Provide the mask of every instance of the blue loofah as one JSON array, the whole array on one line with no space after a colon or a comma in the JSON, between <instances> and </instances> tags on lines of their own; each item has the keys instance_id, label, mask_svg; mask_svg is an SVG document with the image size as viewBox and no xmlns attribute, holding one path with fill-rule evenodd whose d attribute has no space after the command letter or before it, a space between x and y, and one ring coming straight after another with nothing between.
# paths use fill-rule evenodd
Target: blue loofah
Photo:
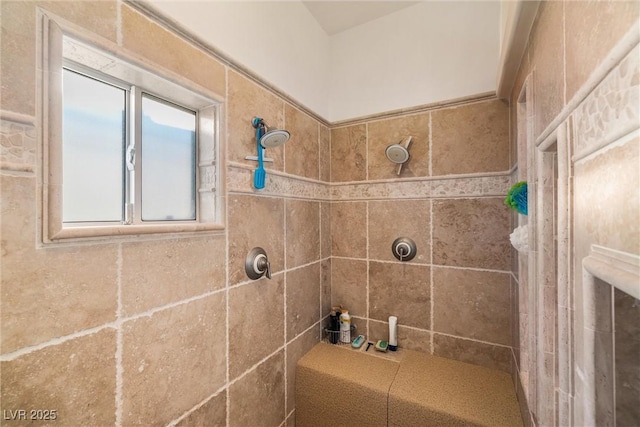
<instances>
[{"instance_id":1,"label":"blue loofah","mask_svg":"<svg viewBox=\"0 0 640 427\"><path fill-rule=\"evenodd\" d=\"M526 216L528 212L527 205L527 198L528 194L527 189L527 185L526 181L522 181L517 183L510 189L504 202L508 206L522 214Z\"/></svg>"}]
</instances>

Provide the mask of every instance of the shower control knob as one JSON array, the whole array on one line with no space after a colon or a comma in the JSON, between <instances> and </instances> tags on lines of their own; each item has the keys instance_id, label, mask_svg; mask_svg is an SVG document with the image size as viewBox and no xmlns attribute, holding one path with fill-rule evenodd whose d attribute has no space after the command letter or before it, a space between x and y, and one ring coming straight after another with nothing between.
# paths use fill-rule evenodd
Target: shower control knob
<instances>
[{"instance_id":1,"label":"shower control knob","mask_svg":"<svg viewBox=\"0 0 640 427\"><path fill-rule=\"evenodd\" d=\"M395 239L392 245L392 253L398 260L403 261L408 261L414 258L417 252L417 248L415 243L412 239L404 237Z\"/></svg>"},{"instance_id":2,"label":"shower control knob","mask_svg":"<svg viewBox=\"0 0 640 427\"><path fill-rule=\"evenodd\" d=\"M270 263L268 260L266 253L262 247L254 247L249 253L245 261L245 272L250 279L255 280L265 276L269 279L271 279L271 274Z\"/></svg>"}]
</instances>

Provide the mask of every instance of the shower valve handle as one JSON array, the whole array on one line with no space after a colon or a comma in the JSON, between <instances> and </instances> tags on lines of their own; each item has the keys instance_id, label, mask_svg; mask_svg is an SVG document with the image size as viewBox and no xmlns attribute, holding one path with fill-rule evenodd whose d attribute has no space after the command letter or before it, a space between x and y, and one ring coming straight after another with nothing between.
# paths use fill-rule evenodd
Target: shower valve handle
<instances>
[{"instance_id":1,"label":"shower valve handle","mask_svg":"<svg viewBox=\"0 0 640 427\"><path fill-rule=\"evenodd\" d=\"M271 279L271 274L270 263L267 258L266 255L259 255L257 258L257 269L259 273L263 273L268 279Z\"/></svg>"},{"instance_id":2,"label":"shower valve handle","mask_svg":"<svg viewBox=\"0 0 640 427\"><path fill-rule=\"evenodd\" d=\"M259 247L255 247L248 254L245 261L245 272L250 279L255 280L265 276L269 279L271 279L271 270L270 263L268 260L267 255L263 248Z\"/></svg>"}]
</instances>

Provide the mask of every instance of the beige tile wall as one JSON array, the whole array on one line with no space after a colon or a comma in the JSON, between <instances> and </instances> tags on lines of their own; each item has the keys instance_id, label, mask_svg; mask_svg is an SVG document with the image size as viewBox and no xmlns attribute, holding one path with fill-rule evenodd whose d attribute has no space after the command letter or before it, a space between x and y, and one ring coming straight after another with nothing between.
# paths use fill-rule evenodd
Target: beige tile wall
<instances>
[{"instance_id":1,"label":"beige tile wall","mask_svg":"<svg viewBox=\"0 0 640 427\"><path fill-rule=\"evenodd\" d=\"M127 4L114 1L86 2L1 2L1 59L2 82L0 147L2 282L0 348L2 410L40 409L57 410L56 425L260 425L279 425L293 419L295 368L297 360L320 339L321 317L329 312L331 301L331 265L330 210L328 183L330 176L330 129L325 124ZM36 6L115 43L149 65L176 72L213 91L225 100L221 139L228 145L227 229L219 234L102 241L82 244L45 246L38 244L39 140L40 125L36 120ZM256 163L243 158L255 154L255 135L250 121L255 115L263 117L269 125L288 129L293 135L288 145L268 150L268 187L262 194L253 191L251 175ZM250 281L244 273L244 258L255 245L267 250L274 278ZM10 425L29 424L27 420Z\"/></svg>"},{"instance_id":2,"label":"beige tile wall","mask_svg":"<svg viewBox=\"0 0 640 427\"><path fill-rule=\"evenodd\" d=\"M27 120L2 120L2 314L2 409L50 407L59 410L59 425L96 424L197 424L205 420L212 425L293 424L295 362L320 339L322 320L334 303L350 307L361 332L371 339L386 338L388 315L399 316L399 342L401 346L512 372L514 337L518 328L514 318L518 281L507 273L513 269L508 241L512 218L502 201L511 181L509 169L518 157L509 142L509 109L503 101L489 100L332 127L232 67L221 62L129 6L116 2L42 2L37 5L108 39L158 65L187 77L225 98L225 126L222 130L228 153L227 230L219 235L39 248L37 244L38 149L36 135L35 2L2 2L1 111L22 114ZM536 65L551 71L542 72L536 95L545 101L536 117L538 133L547 125L574 90L555 82L558 57L568 50L554 46L558 23L588 26L572 19L569 5L544 5L535 31L543 33L527 50L518 81ZM255 134L249 122L258 114L272 126L289 129L293 138L285 145L269 151L267 187L261 194L252 191L251 172L256 164L243 158L255 153ZM274 273L272 280L249 281L244 274L244 256L255 245L267 249ZM412 134L411 158L399 178L384 154L385 147ZM391 258L391 241L402 235L416 240L419 256L406 264ZM608 6L609 20L634 6ZM585 78L585 71L575 71L575 81ZM574 72L567 55L567 76Z\"/></svg>"},{"instance_id":3,"label":"beige tile wall","mask_svg":"<svg viewBox=\"0 0 640 427\"><path fill-rule=\"evenodd\" d=\"M341 125L331 130L331 165L332 187L331 217L332 257L331 261L332 303L348 307L360 334L368 332L370 340L388 339L388 317L393 314L399 318L399 345L409 348L508 371L512 371L512 285L510 281L511 252L509 240L511 213L502 203L509 185L509 108L503 101L487 100L392 117ZM385 157L385 148L410 135L414 138L410 149L411 157L398 178L394 164ZM417 257L402 264L391 253L392 242L400 236L414 239L418 248Z\"/></svg>"},{"instance_id":4,"label":"beige tile wall","mask_svg":"<svg viewBox=\"0 0 640 427\"><path fill-rule=\"evenodd\" d=\"M511 95L511 165L517 169L512 182L525 179L535 173L527 169L535 166L531 144L554 122L563 110L574 109L569 151L578 156L585 146L602 145L637 128L638 119L637 104L638 83L631 81L633 74L623 61L607 80L620 79L614 83L588 81L613 48L640 18L640 3L635 1L561 2L544 1L538 11ZM573 190L569 204L576 216L570 220L570 235L574 242L569 249L576 263L576 274L570 283L564 284L571 294L575 282L576 302L557 296L559 309L566 309L574 322L570 329L582 324L582 311L572 304L579 304L581 275L580 264L591 244L603 238L604 245L638 253L637 199L617 210L614 205L626 197L612 188L611 182L629 179L637 181L637 173L620 173L621 169L633 163L637 172L638 141L626 141L624 153L603 155L575 166L575 170L567 171ZM536 374L529 368L535 361L535 348L530 348L533 341L535 314L527 310L534 295L529 295L529 269L534 268L524 256L511 266L518 300L514 321L518 323L513 343L517 390L526 424L546 423L547 418L535 413L537 399L551 402L550 416L562 425L583 423L579 418L567 419L558 411L558 405L568 407L572 398L582 399L577 388L580 381L572 373L564 373L567 363L559 367L556 359L555 373L560 372L560 392L550 396L536 396ZM563 334L556 346L564 346L563 353L555 356L574 364L583 350L579 334L575 335L575 348L565 342L575 331L558 331ZM583 103L577 103L580 89L593 91ZM517 102L523 90L527 94L528 112ZM557 325L552 317L545 321L544 329L552 332ZM562 382L565 377L573 377L577 384L567 386ZM599 212L600 206L607 206L611 214ZM579 417L582 408L576 405L574 416ZM527 123L533 126L527 136ZM596 202L597 194L606 199ZM620 227L632 232L621 232ZM598 83L604 88L594 88ZM547 297L555 303L554 297Z\"/></svg>"}]
</instances>

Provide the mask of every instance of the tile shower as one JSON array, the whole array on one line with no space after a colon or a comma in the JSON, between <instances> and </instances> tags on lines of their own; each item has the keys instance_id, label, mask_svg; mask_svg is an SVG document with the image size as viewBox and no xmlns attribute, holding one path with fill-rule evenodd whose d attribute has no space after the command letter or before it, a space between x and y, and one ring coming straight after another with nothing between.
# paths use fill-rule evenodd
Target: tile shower
<instances>
[{"instance_id":1,"label":"tile shower","mask_svg":"<svg viewBox=\"0 0 640 427\"><path fill-rule=\"evenodd\" d=\"M375 339L385 337L387 316L398 315L400 346L512 372L525 416L538 410L527 377L526 305L519 290L526 285L527 265L509 246L508 235L517 221L501 203L513 180L527 178L527 156L516 146L521 128L516 110L520 90L531 70L538 69L533 117L535 137L542 133L631 23L638 5L592 5L586 21L575 3L549 3L542 6L518 75L510 105L486 96L331 125L232 65L219 60L145 12L122 2L1 2L2 18L1 182L2 214L2 299L1 303L2 409L57 409L60 425L98 424L251 425L295 425L294 376L296 361L320 340L323 321L333 303L348 306L360 331ZM220 129L226 145L226 231L216 234L138 240L108 240L80 245L40 246L40 189L36 76L36 6L141 56L146 62L186 76L225 98ZM250 187L254 164L243 159L256 148L250 120L257 113L275 127L288 129L292 136L287 144L269 151L267 189L258 194ZM244 257L253 246L264 246L272 263L273 279L249 282L244 274ZM412 134L411 160L399 178L384 154L384 147ZM409 263L398 263L390 252L391 241L400 236L412 237L418 245L418 256ZM596 38L589 56L576 33ZM589 32L595 19L603 19L601 38ZM573 28L562 45L564 27ZM567 76L558 60L566 56ZM628 238L637 243L637 233Z\"/></svg>"}]
</instances>

